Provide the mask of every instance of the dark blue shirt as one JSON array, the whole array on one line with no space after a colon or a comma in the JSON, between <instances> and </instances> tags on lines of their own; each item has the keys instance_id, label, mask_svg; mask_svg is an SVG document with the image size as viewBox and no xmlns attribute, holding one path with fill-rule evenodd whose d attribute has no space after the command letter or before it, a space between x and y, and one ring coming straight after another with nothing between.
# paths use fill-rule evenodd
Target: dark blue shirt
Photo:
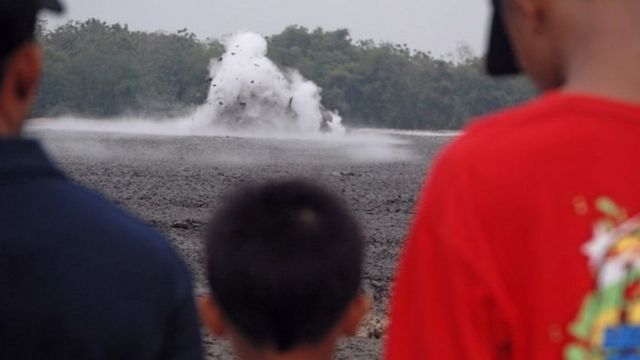
<instances>
[{"instance_id":1,"label":"dark blue shirt","mask_svg":"<svg viewBox=\"0 0 640 360\"><path fill-rule=\"evenodd\" d=\"M0 140L0 359L198 359L202 357L199 329L188 271L163 237L95 194L73 183L52 165L38 143L33 140Z\"/></svg>"}]
</instances>

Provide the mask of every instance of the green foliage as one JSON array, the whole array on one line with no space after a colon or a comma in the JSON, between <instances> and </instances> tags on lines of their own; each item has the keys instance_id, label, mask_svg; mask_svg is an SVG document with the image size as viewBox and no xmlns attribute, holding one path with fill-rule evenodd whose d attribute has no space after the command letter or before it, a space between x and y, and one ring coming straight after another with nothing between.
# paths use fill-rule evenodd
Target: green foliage
<instances>
[{"instance_id":1,"label":"green foliage","mask_svg":"<svg viewBox=\"0 0 640 360\"><path fill-rule=\"evenodd\" d=\"M412 129L459 129L472 117L524 101L534 95L531 87L524 79L495 80L484 75L484 60L474 55L470 48L462 46L458 50L458 59L447 61L436 58L427 53L410 50L407 46L387 43L378 44L371 41L352 41L347 30L325 32L320 29L312 31L294 25L270 39L269 57L282 66L296 68L306 77L313 80L324 89L323 100L327 108L338 109L349 123L370 126Z\"/></svg>"},{"instance_id":2,"label":"green foliage","mask_svg":"<svg viewBox=\"0 0 640 360\"><path fill-rule=\"evenodd\" d=\"M147 112L155 114L170 112L183 107L200 104L206 100L208 88L207 74L210 59L220 55L224 49L219 43L203 44L196 39L194 34L183 31L174 34L131 32L126 26L106 24L97 20L89 20L82 23L75 22L69 23L53 31L41 34L40 38L45 54L45 70L39 99L34 112L35 116L49 116L70 113L86 116L99 117L120 115L126 112Z\"/></svg>"},{"instance_id":3,"label":"green foliage","mask_svg":"<svg viewBox=\"0 0 640 360\"><path fill-rule=\"evenodd\" d=\"M339 110L349 125L414 129L453 129L462 127L469 118L526 100L534 94L530 86L524 79L497 81L484 76L482 59L476 56L466 47L460 47L455 60L444 60L422 52L411 51L406 45L351 40L348 30L323 31L294 26L269 39L269 57L281 67L294 68L323 88L323 102L327 108ZM186 29L173 34L130 31L126 26L106 24L97 20L72 22L52 31L38 31L45 51L45 74L38 103L34 112L34 116L52 116L71 113L91 117L117 116L128 112L166 115L183 108L201 104L206 100L208 88L208 66L210 59L220 56L225 49L218 41L202 42Z\"/></svg>"}]
</instances>

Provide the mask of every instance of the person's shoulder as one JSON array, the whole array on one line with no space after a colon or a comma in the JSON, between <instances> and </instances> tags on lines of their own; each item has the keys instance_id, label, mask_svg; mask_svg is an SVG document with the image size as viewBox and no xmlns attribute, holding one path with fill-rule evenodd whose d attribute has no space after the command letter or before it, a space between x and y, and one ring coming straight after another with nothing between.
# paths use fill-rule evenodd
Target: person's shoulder
<instances>
[{"instance_id":1,"label":"person's shoulder","mask_svg":"<svg viewBox=\"0 0 640 360\"><path fill-rule=\"evenodd\" d=\"M522 104L495 112L472 120L469 126L464 131L465 135L464 140L470 142L477 140L493 139L494 141L501 135L525 134L528 132L535 132L536 128L543 126L545 122L552 121L553 119L563 115L565 110L562 96L557 94L549 94L531 100Z\"/></svg>"},{"instance_id":2,"label":"person's shoulder","mask_svg":"<svg viewBox=\"0 0 640 360\"><path fill-rule=\"evenodd\" d=\"M89 239L94 242L101 242L115 248L124 253L130 253L135 256L140 256L147 261L154 261L169 266L183 266L182 262L177 256L166 238L157 231L128 212L115 205L103 196L69 180L64 180L58 184L59 188L58 196L64 197L65 206L60 211L62 216L72 221L73 236Z\"/></svg>"},{"instance_id":3,"label":"person's shoulder","mask_svg":"<svg viewBox=\"0 0 640 360\"><path fill-rule=\"evenodd\" d=\"M545 137L552 128L556 131L562 127L566 127L567 122L559 121L566 118L568 109L561 94L552 93L529 101L520 105L498 111L475 119L463 130L462 135L452 142L443 153L443 157L460 159L470 157L478 157L487 158L488 153L499 153L509 149L515 149L536 142L541 138Z\"/></svg>"}]
</instances>

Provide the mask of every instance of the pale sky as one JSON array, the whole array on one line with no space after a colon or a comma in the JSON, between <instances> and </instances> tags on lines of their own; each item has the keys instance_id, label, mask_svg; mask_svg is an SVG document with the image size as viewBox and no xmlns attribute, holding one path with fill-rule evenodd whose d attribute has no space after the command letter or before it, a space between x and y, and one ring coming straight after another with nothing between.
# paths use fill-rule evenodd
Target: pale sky
<instances>
[{"instance_id":1,"label":"pale sky","mask_svg":"<svg viewBox=\"0 0 640 360\"><path fill-rule=\"evenodd\" d=\"M412 48L432 52L437 55L444 55L453 51L460 42L468 43L479 54L483 54L488 25L489 9L489 0L63 0L67 6L68 12L63 18L48 17L51 27L70 19L77 20L96 18L109 22L128 24L131 29L152 31L159 30L175 31L186 27L201 38L215 38L240 31L252 31L267 35L278 33L287 26L294 24L314 28L319 26L329 30L348 28L355 39L365 38L407 44Z\"/></svg>"}]
</instances>

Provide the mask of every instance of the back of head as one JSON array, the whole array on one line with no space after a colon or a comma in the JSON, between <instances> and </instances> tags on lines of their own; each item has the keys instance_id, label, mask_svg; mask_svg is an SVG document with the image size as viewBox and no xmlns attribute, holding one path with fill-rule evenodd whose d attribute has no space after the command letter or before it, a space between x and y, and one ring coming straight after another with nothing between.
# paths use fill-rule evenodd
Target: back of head
<instances>
[{"instance_id":1,"label":"back of head","mask_svg":"<svg viewBox=\"0 0 640 360\"><path fill-rule=\"evenodd\" d=\"M62 11L62 5L56 0L0 0L0 58L3 63L10 54L26 42L33 40L36 27L37 17L38 12L42 9L47 9L58 12Z\"/></svg>"},{"instance_id":2,"label":"back of head","mask_svg":"<svg viewBox=\"0 0 640 360\"><path fill-rule=\"evenodd\" d=\"M348 305L359 293L362 273L363 249L363 236L357 223L341 200L321 187L302 181L294 180L247 187L234 193L217 213L212 221L207 237L208 275L213 295L228 322L255 348L269 348L284 352L303 345L313 345L324 338L336 325L345 312Z\"/></svg>"},{"instance_id":3,"label":"back of head","mask_svg":"<svg viewBox=\"0 0 640 360\"><path fill-rule=\"evenodd\" d=\"M0 110L1 114L0 123L0 135L16 135L20 130L33 102L40 74L42 60L39 48L34 45L34 38L38 12L42 9L47 9L58 12L62 11L62 7L58 0L0 0Z\"/></svg>"},{"instance_id":4,"label":"back of head","mask_svg":"<svg viewBox=\"0 0 640 360\"><path fill-rule=\"evenodd\" d=\"M640 53L640 24L637 20L640 15L640 2L632 0L492 0L495 11L488 55L489 72L494 75L514 74L521 70L531 77L540 90L567 88L587 92L611 93L609 88L624 87L625 83L636 82L634 78L640 72L636 71L636 59Z\"/></svg>"},{"instance_id":5,"label":"back of head","mask_svg":"<svg viewBox=\"0 0 640 360\"><path fill-rule=\"evenodd\" d=\"M35 1L22 1L0 0L0 59L5 59L17 48L26 41L31 40L34 35L36 22L37 6Z\"/></svg>"}]
</instances>

